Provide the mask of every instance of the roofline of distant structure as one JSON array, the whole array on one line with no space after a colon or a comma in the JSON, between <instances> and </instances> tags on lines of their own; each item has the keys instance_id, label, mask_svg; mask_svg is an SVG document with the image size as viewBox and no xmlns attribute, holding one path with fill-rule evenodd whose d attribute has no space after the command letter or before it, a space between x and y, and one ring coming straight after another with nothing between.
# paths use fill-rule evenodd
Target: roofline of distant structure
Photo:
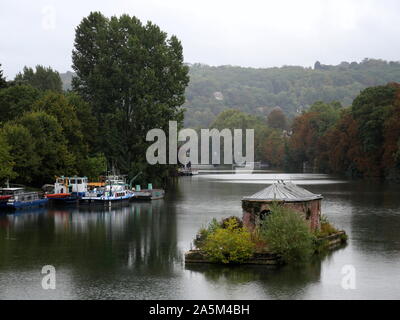
<instances>
[{"instance_id":1,"label":"roofline of distant structure","mask_svg":"<svg viewBox=\"0 0 400 320\"><path fill-rule=\"evenodd\" d=\"M242 201L257 202L269 202L271 203L276 202L293 203L311 201L318 200L322 200L324 197L322 195L311 198L308 198L292 200L278 199L261 199L247 198L243 198Z\"/></svg>"}]
</instances>

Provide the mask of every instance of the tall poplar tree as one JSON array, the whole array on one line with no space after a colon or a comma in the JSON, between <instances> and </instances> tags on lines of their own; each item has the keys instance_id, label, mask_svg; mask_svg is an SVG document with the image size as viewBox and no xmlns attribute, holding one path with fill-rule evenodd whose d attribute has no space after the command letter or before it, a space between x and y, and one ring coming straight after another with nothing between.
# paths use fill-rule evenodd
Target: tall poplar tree
<instances>
[{"instance_id":1,"label":"tall poplar tree","mask_svg":"<svg viewBox=\"0 0 400 320\"><path fill-rule=\"evenodd\" d=\"M145 155L148 144L145 140L147 132L153 128L168 129L168 121L177 121L182 125L183 117L183 109L179 107L184 103L184 92L189 80L188 75L188 67L184 64L181 42L174 36L169 37L157 26L150 22L143 24L137 18L126 15L108 18L97 12L93 12L81 22L76 29L75 44L72 57L74 70L77 76L73 80L73 89L90 102L99 124L98 151L104 152L109 162L117 166L121 171L133 174L139 170L145 170L148 176L164 176L167 169L159 167L147 168Z\"/></svg>"}]
</instances>

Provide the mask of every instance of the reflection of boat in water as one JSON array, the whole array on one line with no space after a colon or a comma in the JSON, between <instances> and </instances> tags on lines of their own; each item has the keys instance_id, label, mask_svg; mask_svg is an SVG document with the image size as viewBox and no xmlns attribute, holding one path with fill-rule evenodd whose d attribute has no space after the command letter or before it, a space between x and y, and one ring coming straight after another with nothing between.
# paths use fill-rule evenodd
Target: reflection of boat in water
<instances>
[{"instance_id":1,"label":"reflection of boat in water","mask_svg":"<svg viewBox=\"0 0 400 320\"><path fill-rule=\"evenodd\" d=\"M123 179L117 176L108 176L105 183L105 187L97 187L90 191L86 192L84 196L80 198L79 204L83 204L96 205L111 206L117 204L128 203L134 195L133 191L128 190L128 186Z\"/></svg>"},{"instance_id":2,"label":"reflection of boat in water","mask_svg":"<svg viewBox=\"0 0 400 320\"><path fill-rule=\"evenodd\" d=\"M199 171L195 169L194 169L190 166L186 166L186 165L183 167L178 169L178 175L181 176L194 176L199 174Z\"/></svg>"},{"instance_id":3,"label":"reflection of boat in water","mask_svg":"<svg viewBox=\"0 0 400 320\"><path fill-rule=\"evenodd\" d=\"M57 178L54 187L54 193L45 195L52 203L59 204L76 204L80 198L84 196L88 190L88 179L85 177L73 177L61 177Z\"/></svg>"},{"instance_id":4,"label":"reflection of boat in water","mask_svg":"<svg viewBox=\"0 0 400 320\"><path fill-rule=\"evenodd\" d=\"M5 188L0 188L0 196L3 198L0 202L0 207L4 209L9 209L14 210L26 208L31 208L43 206L48 202L48 198L43 198L38 192L34 191L27 191L23 188L12 188L9 187Z\"/></svg>"},{"instance_id":5,"label":"reflection of boat in water","mask_svg":"<svg viewBox=\"0 0 400 320\"><path fill-rule=\"evenodd\" d=\"M233 170L238 173L245 172L251 172L255 169L260 169L261 167L261 162L245 162L241 164L233 164L232 167Z\"/></svg>"}]
</instances>

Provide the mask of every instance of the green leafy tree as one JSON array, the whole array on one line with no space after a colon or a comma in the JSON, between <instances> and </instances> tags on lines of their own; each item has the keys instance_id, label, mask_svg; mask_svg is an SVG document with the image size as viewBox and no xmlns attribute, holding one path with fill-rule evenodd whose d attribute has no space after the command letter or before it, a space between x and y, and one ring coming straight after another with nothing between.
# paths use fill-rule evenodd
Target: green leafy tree
<instances>
[{"instance_id":1,"label":"green leafy tree","mask_svg":"<svg viewBox=\"0 0 400 320\"><path fill-rule=\"evenodd\" d=\"M264 160L264 147L263 145L266 138L269 134L271 130L269 129L264 120L260 117L248 114L239 110L230 109L224 111L220 113L210 127L212 129L217 129L219 130L228 129L232 130L232 136L234 129L240 129L244 130L248 129L254 129L255 139L254 143L255 151L255 160ZM243 139L243 144L242 148L243 152L246 150L245 139ZM223 154L223 145L221 142L221 154ZM244 138L245 131L243 131L243 136Z\"/></svg>"},{"instance_id":2,"label":"green leafy tree","mask_svg":"<svg viewBox=\"0 0 400 320\"><path fill-rule=\"evenodd\" d=\"M18 83L28 84L40 90L44 91L49 90L62 93L62 82L59 73L55 71L50 67L47 68L38 64L35 69L29 68L25 66L22 72L17 74L15 78L15 82Z\"/></svg>"},{"instance_id":3,"label":"green leafy tree","mask_svg":"<svg viewBox=\"0 0 400 320\"><path fill-rule=\"evenodd\" d=\"M98 145L104 152L108 160L117 166L121 170L133 174L139 164L145 162L145 151L149 145L145 140L146 133L153 128L160 128L167 131L169 121L175 120L182 124L184 111L179 107L184 103L184 92L188 82L188 67L184 65L181 42L174 36L168 38L166 33L161 31L159 27L149 22L144 26L137 18L124 15L108 19L97 11L84 18L76 29L75 42L72 59L76 76L73 80L73 88L86 100L90 102L101 129ZM156 179L159 174L154 168L145 167L144 177Z\"/></svg>"},{"instance_id":4,"label":"green leafy tree","mask_svg":"<svg viewBox=\"0 0 400 320\"><path fill-rule=\"evenodd\" d=\"M32 110L32 106L39 97L41 93L36 89L31 86L27 85L14 85L16 86L11 86L5 89L0 90L0 124L10 120L13 120L25 113Z\"/></svg>"},{"instance_id":5,"label":"green leafy tree","mask_svg":"<svg viewBox=\"0 0 400 320\"><path fill-rule=\"evenodd\" d=\"M35 111L23 115L17 122L28 129L35 142L37 156L40 160L38 172L34 173L32 180L36 185L40 186L44 184L53 182L55 176L64 175L72 175L77 173L76 166L76 160L73 154L68 149L67 140L63 134L62 126L58 123L57 118L42 111Z\"/></svg>"},{"instance_id":6,"label":"green leafy tree","mask_svg":"<svg viewBox=\"0 0 400 320\"><path fill-rule=\"evenodd\" d=\"M34 176L39 174L41 169L39 165L41 163L37 153L35 140L33 138L28 129L21 125L12 122L8 122L0 129L0 135L2 135L8 143L10 152L12 154L14 163L14 171L18 174L16 181L22 183L31 183Z\"/></svg>"},{"instance_id":7,"label":"green leafy tree","mask_svg":"<svg viewBox=\"0 0 400 320\"><path fill-rule=\"evenodd\" d=\"M6 138L0 133L0 164L1 162L0 169L0 182L4 182L6 179L10 179L14 178L16 174L13 170L14 165L13 158L10 153L11 149L7 142Z\"/></svg>"},{"instance_id":8,"label":"green leafy tree","mask_svg":"<svg viewBox=\"0 0 400 320\"><path fill-rule=\"evenodd\" d=\"M95 153L102 152L97 143L99 134L98 122L96 118L93 114L93 111L90 103L86 102L82 97L73 92L69 92L65 94L65 96L69 105L73 106L77 117L81 124L81 129L84 140L87 144L89 149L89 153Z\"/></svg>"},{"instance_id":9,"label":"green leafy tree","mask_svg":"<svg viewBox=\"0 0 400 320\"><path fill-rule=\"evenodd\" d=\"M83 169L82 171L89 179L94 180L98 179L99 176L106 174L107 170L107 160L104 154L96 154L96 155L89 157L83 161Z\"/></svg>"},{"instance_id":10,"label":"green leafy tree","mask_svg":"<svg viewBox=\"0 0 400 320\"><path fill-rule=\"evenodd\" d=\"M76 106L70 104L68 99L62 94L50 91L47 91L40 99L36 101L33 107L34 111L42 111L49 115L54 116L63 129L63 136L66 138L67 142L68 151L74 155L78 168L88 156L88 145L84 138L82 131L85 123L79 120Z\"/></svg>"},{"instance_id":11,"label":"green leafy tree","mask_svg":"<svg viewBox=\"0 0 400 320\"><path fill-rule=\"evenodd\" d=\"M353 101L352 111L354 119L358 121L360 128L360 135L362 139L365 151L376 151L381 148L383 141L383 136L384 122L391 114L391 109L392 111L396 92L396 88L393 86L387 85L389 86L381 86L368 88L361 92L359 96Z\"/></svg>"}]
</instances>

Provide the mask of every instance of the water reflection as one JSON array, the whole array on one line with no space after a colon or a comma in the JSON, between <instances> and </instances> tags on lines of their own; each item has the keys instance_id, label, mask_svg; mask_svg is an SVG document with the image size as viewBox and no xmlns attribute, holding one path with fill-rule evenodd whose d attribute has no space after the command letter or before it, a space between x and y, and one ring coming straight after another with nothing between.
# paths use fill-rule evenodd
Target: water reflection
<instances>
[{"instance_id":1,"label":"water reflection","mask_svg":"<svg viewBox=\"0 0 400 320\"><path fill-rule=\"evenodd\" d=\"M104 209L85 207L53 208L21 212L0 216L0 299L225 299L349 299L400 298L400 291L396 286L400 281L398 266L400 262L400 186L346 180L340 177L315 174L287 174L272 172L253 174L214 173L177 179L170 187L164 201L136 203L120 208ZM310 191L324 195L322 211L333 223L347 232L349 236L349 246L300 268L286 267L277 269L260 266L243 266L234 268L222 266L185 266L182 260L183 253L188 250L196 232L213 218L220 219L230 215L242 216L241 199L260 190L278 179L289 180L301 184ZM49 263L57 268L57 291L50 292L41 289L41 267ZM357 291L344 291L341 286L342 266L354 265L357 271Z\"/></svg>"},{"instance_id":2,"label":"water reflection","mask_svg":"<svg viewBox=\"0 0 400 320\"><path fill-rule=\"evenodd\" d=\"M91 286L101 277L104 286L112 286L114 282L118 282L119 272L134 272L135 277L148 275L157 276L167 276L173 272L176 263L180 263L181 255L177 247L177 236L176 215L173 208L167 208L163 200L145 203L137 203L124 207L108 209L90 208L51 208L46 211L19 213L15 215L0 215L0 283L12 275L6 273L25 272L38 275L42 266L49 264L65 270L61 276L69 275L69 286L81 287L87 285ZM23 276L16 284L21 287L25 285ZM2 294L0 289L0 300Z\"/></svg>"}]
</instances>

